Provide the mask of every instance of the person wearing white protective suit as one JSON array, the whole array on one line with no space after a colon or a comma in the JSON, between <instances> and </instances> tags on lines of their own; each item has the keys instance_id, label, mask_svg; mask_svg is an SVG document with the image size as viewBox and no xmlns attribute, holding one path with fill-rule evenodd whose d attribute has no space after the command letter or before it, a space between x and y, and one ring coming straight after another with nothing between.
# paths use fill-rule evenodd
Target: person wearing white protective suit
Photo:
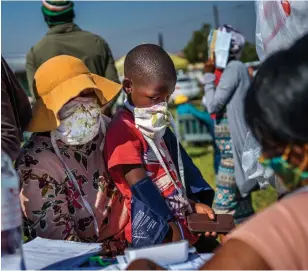
<instances>
[{"instance_id":1,"label":"person wearing white protective suit","mask_svg":"<svg viewBox=\"0 0 308 271\"><path fill-rule=\"evenodd\" d=\"M103 242L105 252L121 253L126 246L125 240L121 238L124 227L128 221L127 213L121 195L109 177L102 153L106 128L109 120L101 114L101 107L114 98L121 89L120 85L90 72L81 60L71 56L61 55L50 59L40 66L35 75L34 84L39 97L33 107L33 116L27 130L34 133L25 145L16 163L16 168L21 178L21 188L20 197L24 218L24 234L29 241L37 236L44 238L63 240L71 240L83 242Z\"/></svg>"},{"instance_id":2,"label":"person wearing white protective suit","mask_svg":"<svg viewBox=\"0 0 308 271\"><path fill-rule=\"evenodd\" d=\"M255 3L257 19L256 28L256 48L260 60L263 61L276 51L287 48L293 44L297 40L308 32L308 1L301 1L291 0L289 1L256 1ZM273 175L273 171L264 168L258 161L261 151L261 147L249 131L246 137L242 160L242 166L246 177L246 181L238 185L241 192L243 194L247 193L248 189L258 183L260 188L263 189L270 185L274 186L278 194L279 198L286 194L287 190L279 179L279 177Z\"/></svg>"},{"instance_id":3,"label":"person wearing white protective suit","mask_svg":"<svg viewBox=\"0 0 308 271\"><path fill-rule=\"evenodd\" d=\"M265 60L268 56L277 51L283 49L290 47L295 41L299 39L307 33L308 33L308 18L307 14L308 10L308 1L287 0L281 1L272 1L262 0L260 1L255 1L257 23L256 24L256 47L258 56L261 61Z\"/></svg>"}]
</instances>

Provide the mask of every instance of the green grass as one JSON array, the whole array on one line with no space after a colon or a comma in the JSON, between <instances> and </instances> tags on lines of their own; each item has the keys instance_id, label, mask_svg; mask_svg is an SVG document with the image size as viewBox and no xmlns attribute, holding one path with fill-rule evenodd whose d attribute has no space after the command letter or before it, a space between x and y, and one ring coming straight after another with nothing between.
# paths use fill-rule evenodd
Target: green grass
<instances>
[{"instance_id":1,"label":"green grass","mask_svg":"<svg viewBox=\"0 0 308 271\"><path fill-rule=\"evenodd\" d=\"M207 182L215 189L215 175L213 163L213 150L212 146L197 147L190 145L184 145L185 149L193 160L195 164L199 169ZM255 211L259 211L265 208L277 200L277 193L273 188L269 188L266 190L257 191L252 193L253 204Z\"/></svg>"}]
</instances>

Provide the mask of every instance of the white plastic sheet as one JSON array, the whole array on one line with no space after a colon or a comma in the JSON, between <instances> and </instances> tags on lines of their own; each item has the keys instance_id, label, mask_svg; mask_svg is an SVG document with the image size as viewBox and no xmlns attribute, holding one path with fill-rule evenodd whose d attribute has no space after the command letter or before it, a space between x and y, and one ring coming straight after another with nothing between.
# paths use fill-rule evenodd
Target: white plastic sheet
<instances>
[{"instance_id":1,"label":"white plastic sheet","mask_svg":"<svg viewBox=\"0 0 308 271\"><path fill-rule=\"evenodd\" d=\"M258 161L261 154L261 147L251 133L252 132L248 132L246 137L242 159L242 167L245 173L246 179L251 181L256 180L258 183L261 189L265 189L267 187L271 184L274 186L275 181L274 178L274 173L272 169L268 168L264 168Z\"/></svg>"},{"instance_id":2,"label":"white plastic sheet","mask_svg":"<svg viewBox=\"0 0 308 271\"><path fill-rule=\"evenodd\" d=\"M256 15L257 20L256 25L256 47L259 58L261 61L274 52L289 47L298 39L308 32L308 1L291 0L287 1L278 1L258 0L255 1Z\"/></svg>"},{"instance_id":3,"label":"white plastic sheet","mask_svg":"<svg viewBox=\"0 0 308 271\"><path fill-rule=\"evenodd\" d=\"M260 189L266 189L270 185L276 189L278 195L282 195L287 192L286 188L277 176L275 176L274 171L270 168L266 168L261 165L258 161L261 154L261 148L259 144L251 133L250 130L247 134L245 142L244 149L242 157L242 167L245 173L246 181L242 184L238 184L240 192L242 196L246 196L251 190L255 184L258 184Z\"/></svg>"},{"instance_id":4,"label":"white plastic sheet","mask_svg":"<svg viewBox=\"0 0 308 271\"><path fill-rule=\"evenodd\" d=\"M304 35L308 33L308 1L288 0L290 1L270 0L256 0L255 5L257 22L256 23L256 47L259 58L262 61L276 51L290 47L293 43ZM261 148L250 132L247 133L244 149L242 157L242 166L246 176L246 181L244 185L239 188L243 196L247 189L257 182L262 190L270 184L276 188L278 194L282 194L287 190L275 175L271 169L266 169L258 162L261 152Z\"/></svg>"}]
</instances>

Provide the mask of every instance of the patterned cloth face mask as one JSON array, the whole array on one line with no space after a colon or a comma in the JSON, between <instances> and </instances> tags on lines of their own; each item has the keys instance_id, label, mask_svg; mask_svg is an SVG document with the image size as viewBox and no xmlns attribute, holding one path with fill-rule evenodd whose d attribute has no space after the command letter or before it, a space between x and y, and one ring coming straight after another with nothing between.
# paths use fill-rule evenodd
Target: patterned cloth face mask
<instances>
[{"instance_id":1,"label":"patterned cloth face mask","mask_svg":"<svg viewBox=\"0 0 308 271\"><path fill-rule=\"evenodd\" d=\"M307 167L308 161L308 145L305 145L305 156L303 161L299 167L294 166L287 161L291 152L291 148L289 145L282 156L275 157L267 159L262 156L259 158L259 162L266 167L270 167L274 170L277 175L281 177L284 184L290 192L291 191L296 189L308 184L308 171L303 170Z\"/></svg>"},{"instance_id":2,"label":"patterned cloth face mask","mask_svg":"<svg viewBox=\"0 0 308 271\"><path fill-rule=\"evenodd\" d=\"M168 110L168 106L166 102L163 102L158 104L151 107L145 108L133 108L134 115L135 119L135 123L139 130L146 136L154 140L160 140L164 136L166 128L170 125L170 114ZM126 101L125 105L128 107L129 105Z\"/></svg>"},{"instance_id":3,"label":"patterned cloth face mask","mask_svg":"<svg viewBox=\"0 0 308 271\"><path fill-rule=\"evenodd\" d=\"M60 140L67 145L81 145L87 143L93 139L99 133L100 125L100 121L101 109L96 99L88 97L77 97L63 106L59 113L60 122L60 126L56 130L52 132L57 140Z\"/></svg>"}]
</instances>

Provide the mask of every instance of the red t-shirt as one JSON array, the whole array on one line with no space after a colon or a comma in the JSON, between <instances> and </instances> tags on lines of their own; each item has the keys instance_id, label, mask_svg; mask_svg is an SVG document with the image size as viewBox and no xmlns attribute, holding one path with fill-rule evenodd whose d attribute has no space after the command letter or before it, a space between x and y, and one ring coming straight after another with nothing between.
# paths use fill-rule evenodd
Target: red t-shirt
<instances>
[{"instance_id":1,"label":"red t-shirt","mask_svg":"<svg viewBox=\"0 0 308 271\"><path fill-rule=\"evenodd\" d=\"M158 188L175 218L181 223L184 232L185 238L189 240L192 245L198 240L198 237L190 233L188 229L185 217L192 211L188 198L183 196L179 195L173 183L168 177L164 169L160 164L156 156L145 140L141 133L135 125L133 114L125 108L119 110L108 127L106 135L104 153L109 172L116 185L122 194L129 212L130 220L125 229L125 236L128 241L132 243L131 214L131 191L121 169L121 165L143 164L147 174L153 181ZM163 139L159 143L159 150L165 162L170 174L180 188L182 186L173 161Z\"/></svg>"}]
</instances>

